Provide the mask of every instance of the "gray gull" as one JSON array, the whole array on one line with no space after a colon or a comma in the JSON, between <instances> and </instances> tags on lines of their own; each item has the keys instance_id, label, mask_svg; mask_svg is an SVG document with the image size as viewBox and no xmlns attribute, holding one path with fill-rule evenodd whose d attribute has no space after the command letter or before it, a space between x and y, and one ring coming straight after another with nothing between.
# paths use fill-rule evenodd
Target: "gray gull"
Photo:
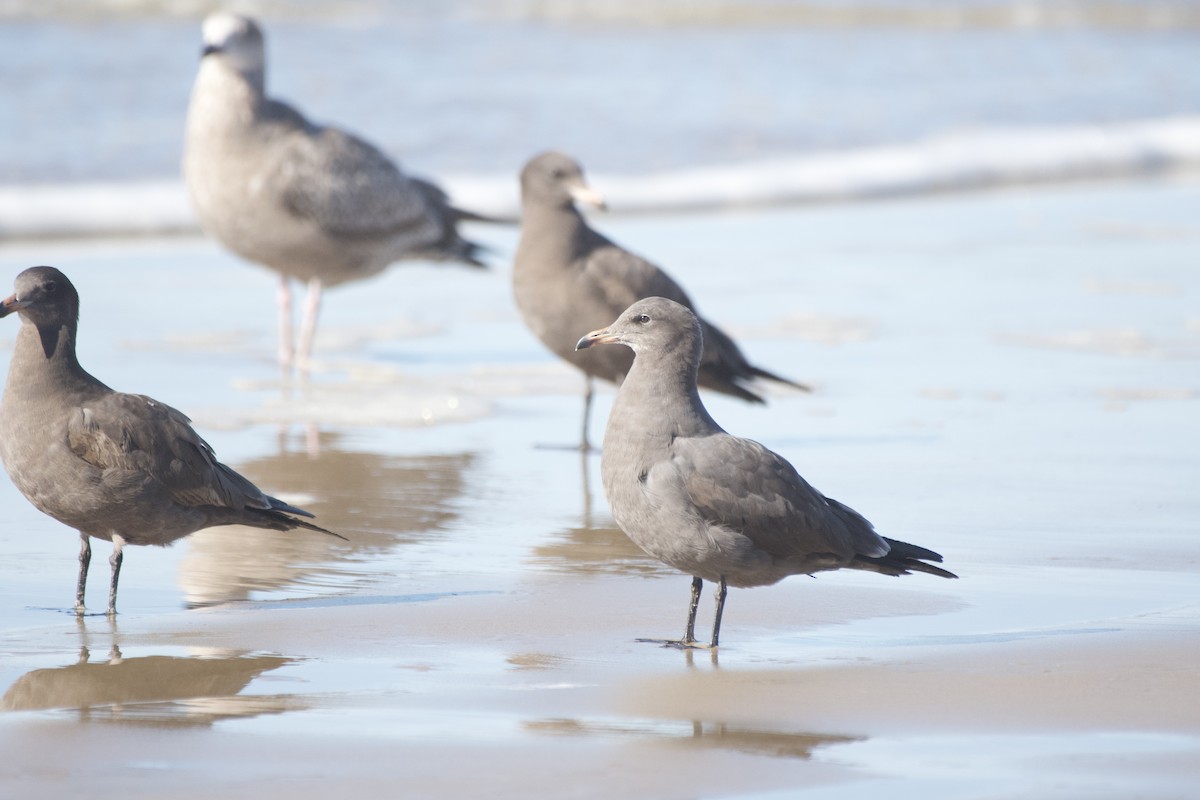
<instances>
[{"instance_id":1,"label":"gray gull","mask_svg":"<svg viewBox=\"0 0 1200 800\"><path fill-rule=\"evenodd\" d=\"M279 358L285 366L297 358L302 365L310 358L323 288L371 277L400 259L413 258L482 266L479 246L461 237L456 226L463 219L485 219L451 206L445 193L429 182L404 174L387 156L366 141L341 130L312 123L293 107L265 96L264 38L260 26L248 18L220 11L203 22L203 53L187 113L183 174L202 228L234 253L279 273ZM309 284L298 351L293 346L291 285L293 279Z\"/></svg>"},{"instance_id":2,"label":"gray gull","mask_svg":"<svg viewBox=\"0 0 1200 800\"><path fill-rule=\"evenodd\" d=\"M681 286L659 267L620 246L590 227L578 209L576 201L603 208L602 197L586 185L580 165L567 155L548 151L530 159L520 174L522 209L520 236L513 267L514 299L526 324L552 352L581 370L585 376L585 404L581 447L588 449L588 428L594 376L620 385L634 359L629 351L619 347L576 352L572 345L583 333L608 323L634 302L650 296L664 296L694 310L693 304ZM764 399L745 385L759 377L807 391L807 387L750 364L729 335L702 319L705 347L698 374L700 386L760 404Z\"/></svg>"},{"instance_id":3,"label":"gray gull","mask_svg":"<svg viewBox=\"0 0 1200 800\"><path fill-rule=\"evenodd\" d=\"M608 343L624 344L635 353L633 365L620 387L608 421L601 454L602 482L616 523L648 554L693 577L691 603L683 638L668 645L698 647L693 631L703 579L717 584L716 609L709 648L717 648L727 586L749 587L773 584L790 575L849 568L902 576L914 570L952 579L957 576L924 561L942 562L941 555L916 545L881 537L861 514L812 488L786 460L757 442L727 434L706 411L697 392L697 373L702 351L703 325L691 311L672 300L656 297L635 302L612 325L585 335L576 345L581 350Z\"/></svg>"},{"instance_id":4,"label":"gray gull","mask_svg":"<svg viewBox=\"0 0 1200 800\"><path fill-rule=\"evenodd\" d=\"M90 537L113 542L108 614L115 614L118 581L125 545L165 545L205 527L238 524L283 531L300 528L343 537L292 516L313 517L310 513L265 494L244 477L217 461L211 447L196 434L185 414L146 396L116 392L83 370L76 357L79 294L66 276L54 267L24 269L15 279L15 293L0 303L0 318L18 312L21 322L0 407L0 459L16 487L37 509L80 532L81 542L75 611L83 614L86 579L91 555Z\"/></svg>"}]
</instances>

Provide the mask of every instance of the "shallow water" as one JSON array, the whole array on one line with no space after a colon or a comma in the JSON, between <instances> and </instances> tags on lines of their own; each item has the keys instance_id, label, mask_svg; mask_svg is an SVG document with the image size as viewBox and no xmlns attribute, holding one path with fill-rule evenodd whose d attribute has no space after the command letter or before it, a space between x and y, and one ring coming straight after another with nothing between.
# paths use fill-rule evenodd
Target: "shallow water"
<instances>
[{"instance_id":1,"label":"shallow water","mask_svg":"<svg viewBox=\"0 0 1200 800\"><path fill-rule=\"evenodd\" d=\"M620 13L603 22L568 4L429 3L420 5L274 2L248 9L260 11L268 34L268 91L297 105L316 121L337 123L379 145L417 174L498 174L510 179L531 155L551 147L574 153L593 171L640 174L659 170L882 145L989 129L1094 125L1200 113L1199 31L1167 10L1195 19L1196 3L1127 4L1144 19L1141 25L1111 25L1100 14L1063 27L1032 16L1012 24L976 25L936 19L912 25L867 18L833 25L787 17L788 2L771 4L784 11L782 19L749 25L730 16L704 25L671 18L659 23ZM87 4L92 13L71 13L72 3L53 13L39 0L45 15L0 23L0 73L7 78L0 113L0 184L173 178L178 177L184 118L200 45L200 14L171 13L171 6ZM1019 15L1030 3L994 3ZM929 9L934 3L890 3ZM865 3L867 14L883 6Z\"/></svg>"},{"instance_id":2,"label":"shallow water","mask_svg":"<svg viewBox=\"0 0 1200 800\"><path fill-rule=\"evenodd\" d=\"M633 640L679 633L689 581L645 557L615 529L599 486L598 459L571 451L581 413L580 379L550 359L515 316L504 264L487 273L417 265L329 293L310 386L283 387L274 368L273 278L199 239L9 245L0 249L0 275L40 262L64 268L82 292L80 361L113 387L147 393L190 414L221 457L271 492L303 505L349 540L229 528L200 532L172 548L128 550L117 621L71 615L77 537L32 509L6 481L0 487L0 737L0 785L12 796L210 796L214 791L273 798L333 789L417 796L637 795L679 797L877 796L882 790L962 797L1184 797L1194 785L1200 748L1196 664L1200 612L1196 433L1200 323L1196 310L1199 185L1161 182L1004 192L816 209L596 220L608 233L665 264L757 362L817 387L813 395L774 391L767 409L707 397L716 420L785 454L819 489L863 511L884 534L937 549L961 581L838 573L730 593L720 656L665 650ZM483 226L470 232L511 254L515 232ZM104 559L94 559L90 606L103 607ZM598 440L611 395L600 395L592 435Z\"/></svg>"}]
</instances>

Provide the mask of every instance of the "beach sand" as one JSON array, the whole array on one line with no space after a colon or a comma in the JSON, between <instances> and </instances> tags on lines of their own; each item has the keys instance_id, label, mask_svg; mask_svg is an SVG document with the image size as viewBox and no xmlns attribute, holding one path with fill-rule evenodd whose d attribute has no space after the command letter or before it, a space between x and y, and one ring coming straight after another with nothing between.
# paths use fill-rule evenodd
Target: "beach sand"
<instances>
[{"instance_id":1,"label":"beach sand","mask_svg":"<svg viewBox=\"0 0 1200 800\"><path fill-rule=\"evenodd\" d=\"M1200 774L1200 408L1200 314L1197 310L1200 184L1165 181L1016 190L856 205L598 219L601 228L670 269L757 363L817 387L813 396L776 391L765 409L707 397L717 422L786 455L817 488L865 513L883 534L938 550L960 581L836 572L729 594L719 653L681 652L635 641L680 634L690 581L645 557L615 529L599 486L598 459L570 451L581 412L580 378L551 359L518 321L507 285L514 230L473 228L502 254L490 274L417 265L329 294L311 386L283 390L274 367L273 278L197 239L23 243L0 247L0 275L42 262L63 268L82 292L80 361L114 388L147 393L187 412L221 457L270 491L309 508L350 541L231 528L202 532L172 548L127 551L118 620L72 615L76 535L36 512L4 481L0 542L0 795L17 798L398 797L730 797L1185 798ZM89 606L101 610L106 563L95 558ZM594 415L596 440L612 394L602 394ZM711 624L711 587L705 588L699 628ZM17 323L5 319L0 341L10 344Z\"/></svg>"}]
</instances>

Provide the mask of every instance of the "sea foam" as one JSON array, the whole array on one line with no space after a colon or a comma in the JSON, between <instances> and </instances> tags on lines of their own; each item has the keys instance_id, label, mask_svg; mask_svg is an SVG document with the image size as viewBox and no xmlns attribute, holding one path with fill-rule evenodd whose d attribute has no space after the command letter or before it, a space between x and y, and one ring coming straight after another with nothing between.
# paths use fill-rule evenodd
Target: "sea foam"
<instances>
[{"instance_id":1,"label":"sea foam","mask_svg":"<svg viewBox=\"0 0 1200 800\"><path fill-rule=\"evenodd\" d=\"M589 181L606 196L614 213L637 213L862 200L1013 185L1150 176L1200 168L1200 115L1111 124L960 131L907 143L640 174L592 174ZM158 181L0 186L0 237L25 238L191 234L200 231L181 183L173 180ZM515 164L512 175L444 175L439 179L458 205L482 213L515 220L520 214Z\"/></svg>"}]
</instances>

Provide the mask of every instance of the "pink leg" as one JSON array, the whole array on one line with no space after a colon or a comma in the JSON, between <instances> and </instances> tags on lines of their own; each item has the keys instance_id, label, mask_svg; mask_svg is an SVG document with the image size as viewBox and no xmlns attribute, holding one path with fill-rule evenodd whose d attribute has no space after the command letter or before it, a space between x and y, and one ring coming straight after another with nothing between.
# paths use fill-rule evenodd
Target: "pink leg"
<instances>
[{"instance_id":1,"label":"pink leg","mask_svg":"<svg viewBox=\"0 0 1200 800\"><path fill-rule=\"evenodd\" d=\"M292 295L289 277L281 275L277 296L279 315L278 325L279 341L279 362L281 366L288 367L292 365L294 359L293 342L292 307Z\"/></svg>"},{"instance_id":2,"label":"pink leg","mask_svg":"<svg viewBox=\"0 0 1200 800\"><path fill-rule=\"evenodd\" d=\"M594 391L593 380L591 376L585 373L584 376L585 382L584 405L584 409L580 450L586 453L592 450L588 437L590 421L590 414L593 398Z\"/></svg>"},{"instance_id":3,"label":"pink leg","mask_svg":"<svg viewBox=\"0 0 1200 800\"><path fill-rule=\"evenodd\" d=\"M315 277L309 280L307 297L303 317L298 357L300 365L307 365L311 359L316 329L317 318L320 308L322 292L322 281Z\"/></svg>"}]
</instances>

